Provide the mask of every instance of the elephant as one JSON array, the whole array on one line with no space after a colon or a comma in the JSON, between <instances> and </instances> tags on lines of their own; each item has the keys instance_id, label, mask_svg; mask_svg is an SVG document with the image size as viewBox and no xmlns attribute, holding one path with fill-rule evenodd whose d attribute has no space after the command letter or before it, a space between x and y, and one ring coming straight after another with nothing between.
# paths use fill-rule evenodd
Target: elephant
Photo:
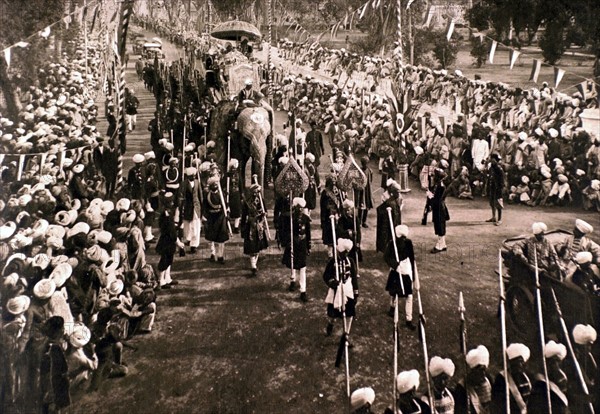
<instances>
[{"instance_id":1,"label":"elephant","mask_svg":"<svg viewBox=\"0 0 600 414\"><path fill-rule=\"evenodd\" d=\"M231 139L230 146L230 158L236 158L239 162L241 188L245 187L245 174L247 161L252 157L252 173L257 175L259 185L264 188L264 181L269 178L271 159L271 147L272 135L271 130L272 116L265 107L260 106L243 108L236 119L235 102L227 101L222 101L211 111L208 138L215 142L215 152L217 156L217 163L222 167L222 171L227 171L227 161L228 133L230 132ZM237 129L234 128L237 121Z\"/></svg>"}]
</instances>

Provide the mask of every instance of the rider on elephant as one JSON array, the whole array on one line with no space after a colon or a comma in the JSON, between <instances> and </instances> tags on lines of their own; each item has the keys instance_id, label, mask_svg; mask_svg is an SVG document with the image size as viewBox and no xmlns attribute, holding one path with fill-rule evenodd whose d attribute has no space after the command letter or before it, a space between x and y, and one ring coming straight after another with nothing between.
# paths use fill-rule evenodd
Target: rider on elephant
<instances>
[{"instance_id":1,"label":"rider on elephant","mask_svg":"<svg viewBox=\"0 0 600 414\"><path fill-rule=\"evenodd\" d=\"M238 112L241 112L242 109L249 106L251 107L254 106L259 105L260 99L262 98L261 93L253 89L253 80L249 78L245 80L245 87L239 92L238 97Z\"/></svg>"}]
</instances>

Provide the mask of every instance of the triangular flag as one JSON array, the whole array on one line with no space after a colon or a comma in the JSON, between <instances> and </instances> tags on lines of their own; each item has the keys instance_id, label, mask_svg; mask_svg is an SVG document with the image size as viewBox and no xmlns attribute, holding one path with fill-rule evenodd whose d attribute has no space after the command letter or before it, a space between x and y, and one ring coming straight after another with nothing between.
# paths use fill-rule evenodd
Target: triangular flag
<instances>
[{"instance_id":1,"label":"triangular flag","mask_svg":"<svg viewBox=\"0 0 600 414\"><path fill-rule=\"evenodd\" d=\"M510 60L510 69L512 70L521 52L517 51L518 50L511 49L509 54Z\"/></svg>"},{"instance_id":2,"label":"triangular flag","mask_svg":"<svg viewBox=\"0 0 600 414\"><path fill-rule=\"evenodd\" d=\"M28 43L24 41L21 41L15 44L15 46L22 48L24 48L30 45L28 44L30 43Z\"/></svg>"},{"instance_id":3,"label":"triangular flag","mask_svg":"<svg viewBox=\"0 0 600 414\"><path fill-rule=\"evenodd\" d=\"M407 4L406 9L409 9L412 4L415 0L408 0Z\"/></svg>"},{"instance_id":4,"label":"triangular flag","mask_svg":"<svg viewBox=\"0 0 600 414\"><path fill-rule=\"evenodd\" d=\"M46 39L48 38L51 32L51 30L50 26L48 26L45 28L40 32L39 33L40 36Z\"/></svg>"},{"instance_id":5,"label":"triangular flag","mask_svg":"<svg viewBox=\"0 0 600 414\"><path fill-rule=\"evenodd\" d=\"M424 27L428 27L430 26L433 15L432 11L431 6L429 6L424 17L424 21L423 25Z\"/></svg>"},{"instance_id":6,"label":"triangular flag","mask_svg":"<svg viewBox=\"0 0 600 414\"><path fill-rule=\"evenodd\" d=\"M454 31L455 23L453 19L452 19L449 21L447 35L446 37L449 42L451 38Z\"/></svg>"},{"instance_id":7,"label":"triangular flag","mask_svg":"<svg viewBox=\"0 0 600 414\"><path fill-rule=\"evenodd\" d=\"M512 25L512 21L510 27L508 36L508 40L512 40L513 36L513 33L514 29Z\"/></svg>"},{"instance_id":8,"label":"triangular flag","mask_svg":"<svg viewBox=\"0 0 600 414\"><path fill-rule=\"evenodd\" d=\"M537 59L533 59L532 71L531 72L529 80L537 83L541 68L541 60Z\"/></svg>"},{"instance_id":9,"label":"triangular flag","mask_svg":"<svg viewBox=\"0 0 600 414\"><path fill-rule=\"evenodd\" d=\"M65 28L68 29L70 24L72 20L70 15L68 15L63 18L63 22L65 23Z\"/></svg>"},{"instance_id":10,"label":"triangular flag","mask_svg":"<svg viewBox=\"0 0 600 414\"><path fill-rule=\"evenodd\" d=\"M557 88L561 81L565 73L565 70L563 70L557 67L554 67L554 74L555 88Z\"/></svg>"},{"instance_id":11,"label":"triangular flag","mask_svg":"<svg viewBox=\"0 0 600 414\"><path fill-rule=\"evenodd\" d=\"M25 158L26 155L25 154L21 154L19 157L18 167L17 174L17 181L20 181L22 176L24 166Z\"/></svg>"},{"instance_id":12,"label":"triangular flag","mask_svg":"<svg viewBox=\"0 0 600 414\"><path fill-rule=\"evenodd\" d=\"M492 65L493 63L494 57L498 42L494 40L491 45L491 46L489 54L489 61Z\"/></svg>"},{"instance_id":13,"label":"triangular flag","mask_svg":"<svg viewBox=\"0 0 600 414\"><path fill-rule=\"evenodd\" d=\"M5 157L5 154L0 154L0 166L1 166Z\"/></svg>"},{"instance_id":14,"label":"triangular flag","mask_svg":"<svg viewBox=\"0 0 600 414\"><path fill-rule=\"evenodd\" d=\"M586 98L587 92L587 81L585 81L581 83L576 85L576 89L578 90L582 97L582 101L586 101L587 97Z\"/></svg>"},{"instance_id":15,"label":"triangular flag","mask_svg":"<svg viewBox=\"0 0 600 414\"><path fill-rule=\"evenodd\" d=\"M11 58L11 49L10 47L4 50L5 60L8 68L9 66L10 68Z\"/></svg>"},{"instance_id":16,"label":"triangular flag","mask_svg":"<svg viewBox=\"0 0 600 414\"><path fill-rule=\"evenodd\" d=\"M359 20L362 19L367 9L368 5L368 3L366 3L362 9L359 16Z\"/></svg>"}]
</instances>

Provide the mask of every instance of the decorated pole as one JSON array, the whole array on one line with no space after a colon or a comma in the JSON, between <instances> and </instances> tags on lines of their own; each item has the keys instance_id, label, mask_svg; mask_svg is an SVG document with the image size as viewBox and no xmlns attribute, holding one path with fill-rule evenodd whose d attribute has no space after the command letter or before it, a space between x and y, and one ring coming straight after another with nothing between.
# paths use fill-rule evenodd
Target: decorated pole
<instances>
[{"instance_id":1,"label":"decorated pole","mask_svg":"<svg viewBox=\"0 0 600 414\"><path fill-rule=\"evenodd\" d=\"M459 293L459 300L458 309L460 320L459 334L460 342L460 350L463 355L464 363L464 380L466 385L466 377L468 369L466 361L467 347L467 328L465 316L466 309L464 303L463 294L461 290ZM467 392L465 412L470 412L470 398Z\"/></svg>"},{"instance_id":2,"label":"decorated pole","mask_svg":"<svg viewBox=\"0 0 600 414\"><path fill-rule=\"evenodd\" d=\"M266 72L267 76L267 82L268 86L267 91L267 99L269 102L269 104L272 104L271 100L272 98L272 75L271 71L272 49L271 47L272 43L272 21L273 9L272 0L267 0L268 16L268 33L267 40L268 44L267 49L267 68Z\"/></svg>"},{"instance_id":3,"label":"decorated pole","mask_svg":"<svg viewBox=\"0 0 600 414\"><path fill-rule=\"evenodd\" d=\"M265 214L264 218L264 222L267 233L267 238L270 242L272 240L269 227L267 215L267 210L265 209L264 202L262 196L262 187L258 194L261 208L264 214ZM258 179L258 175L253 173L252 177L253 183L259 185Z\"/></svg>"},{"instance_id":4,"label":"decorated pole","mask_svg":"<svg viewBox=\"0 0 600 414\"><path fill-rule=\"evenodd\" d=\"M227 211L227 206L224 199L222 189L220 184L220 180L218 180L217 183L221 204L223 211L224 216L225 214L225 220L227 224L229 235L230 236L234 235L233 234L231 226L229 219L229 215Z\"/></svg>"},{"instance_id":5,"label":"decorated pole","mask_svg":"<svg viewBox=\"0 0 600 414\"><path fill-rule=\"evenodd\" d=\"M499 250L498 258L499 276L499 291L500 293L499 298L500 302L499 307L501 327L501 340L503 359L503 373L505 380L505 399L506 413L510 414L510 392L508 376L508 364L506 351L507 347L506 317L505 302L505 296L503 276L503 267L501 251Z\"/></svg>"},{"instance_id":6,"label":"decorated pole","mask_svg":"<svg viewBox=\"0 0 600 414\"><path fill-rule=\"evenodd\" d=\"M294 236L293 225L293 192L291 189L289 193L290 213L290 254L291 274L293 278L294 268L294 247L293 240Z\"/></svg>"},{"instance_id":7,"label":"decorated pole","mask_svg":"<svg viewBox=\"0 0 600 414\"><path fill-rule=\"evenodd\" d=\"M397 35L398 43L397 54L396 58L398 59L398 63L399 65L403 63L403 55L402 32L402 0L397 0Z\"/></svg>"},{"instance_id":8,"label":"decorated pole","mask_svg":"<svg viewBox=\"0 0 600 414\"><path fill-rule=\"evenodd\" d=\"M536 305L538 320L539 332L539 336L541 348L542 361L544 378L546 385L546 395L548 407L548 414L552 414L551 393L548 371L545 354L545 332L543 318L541 296L541 287L539 277L539 272L537 256L537 248L534 252L535 282L536 286Z\"/></svg>"}]
</instances>

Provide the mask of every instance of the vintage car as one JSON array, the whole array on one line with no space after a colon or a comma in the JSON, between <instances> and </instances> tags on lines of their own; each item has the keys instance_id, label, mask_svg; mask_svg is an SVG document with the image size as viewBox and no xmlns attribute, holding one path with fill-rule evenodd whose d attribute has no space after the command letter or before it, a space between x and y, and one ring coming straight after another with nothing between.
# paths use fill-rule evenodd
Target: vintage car
<instances>
[{"instance_id":1,"label":"vintage car","mask_svg":"<svg viewBox=\"0 0 600 414\"><path fill-rule=\"evenodd\" d=\"M142 50L141 54L143 58L152 60L157 55L160 60L165 57L162 51L162 45L157 42L147 42L142 45Z\"/></svg>"},{"instance_id":2,"label":"vintage car","mask_svg":"<svg viewBox=\"0 0 600 414\"><path fill-rule=\"evenodd\" d=\"M554 335L561 336L561 328L559 322L557 304L559 306L569 331L577 324L589 324L598 329L600 320L600 297L585 291L567 278L553 276L542 272L539 277L543 318L546 337ZM512 252L512 248L515 244L530 236L520 236L507 239L503 242L502 254L504 266L504 276L506 291L506 298L507 320L514 330L523 340L539 338L538 322L536 304L536 284L535 269L516 257ZM546 233L546 238L555 246L562 244L572 233L560 229Z\"/></svg>"}]
</instances>

